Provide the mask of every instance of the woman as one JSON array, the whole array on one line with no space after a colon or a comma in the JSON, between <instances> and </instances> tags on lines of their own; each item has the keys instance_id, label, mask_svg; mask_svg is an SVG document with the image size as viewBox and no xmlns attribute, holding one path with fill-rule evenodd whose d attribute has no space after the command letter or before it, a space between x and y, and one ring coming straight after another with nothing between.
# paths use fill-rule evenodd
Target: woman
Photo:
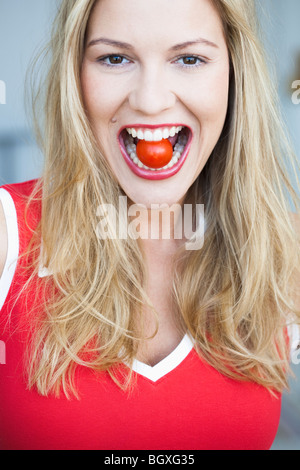
<instances>
[{"instance_id":1,"label":"woman","mask_svg":"<svg viewBox=\"0 0 300 470\"><path fill-rule=\"evenodd\" d=\"M2 336L6 346L6 364L1 369L1 448L23 449L269 449L273 443L279 422L281 392L287 385L291 346L296 344L289 325L299 323L296 274L299 263L298 239L284 189L292 196L298 212L298 199L288 179L282 154L293 162L276 110L274 94L257 37L254 4L248 0L172 0L172 5L166 0L62 0L51 42L51 67L45 87L45 124L41 139L46 162L42 180L1 188ZM205 235L201 245L193 246L203 222L197 216L197 203L205 207ZM187 233L177 229L190 204L194 210ZM156 216L159 212L171 218L163 225ZM118 210L117 224L108 206ZM170 236L162 234L167 226Z\"/></svg>"}]
</instances>

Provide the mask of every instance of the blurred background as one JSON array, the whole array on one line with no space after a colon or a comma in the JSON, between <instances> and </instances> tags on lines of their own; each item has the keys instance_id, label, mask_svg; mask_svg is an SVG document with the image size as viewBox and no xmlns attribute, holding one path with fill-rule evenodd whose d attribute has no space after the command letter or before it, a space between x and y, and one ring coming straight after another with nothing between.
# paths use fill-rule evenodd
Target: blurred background
<instances>
[{"instance_id":1,"label":"blurred background","mask_svg":"<svg viewBox=\"0 0 300 470\"><path fill-rule=\"evenodd\" d=\"M43 165L43 157L36 146L31 124L25 111L24 100L24 88L25 78L29 63L48 39L54 13L58 2L54 0L0 0L0 184L19 182L38 177L41 173ZM300 158L300 104L294 104L292 100L293 92L292 83L300 78L300 31L299 26L300 0L257 0L260 20L263 28L265 46L268 52L269 59L275 66L282 113L286 122L297 156ZM293 368L298 379L291 381L291 392L283 397L282 415L278 434L272 450L300 450L300 365Z\"/></svg>"}]
</instances>

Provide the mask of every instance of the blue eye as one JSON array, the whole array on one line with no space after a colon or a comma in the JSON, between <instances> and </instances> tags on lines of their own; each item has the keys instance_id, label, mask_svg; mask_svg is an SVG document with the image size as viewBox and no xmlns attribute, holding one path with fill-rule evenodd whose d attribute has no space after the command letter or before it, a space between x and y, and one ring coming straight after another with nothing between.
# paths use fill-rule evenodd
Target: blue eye
<instances>
[{"instance_id":1,"label":"blue eye","mask_svg":"<svg viewBox=\"0 0 300 470\"><path fill-rule=\"evenodd\" d=\"M130 61L123 56L116 54L112 54L98 59L98 62L103 63L104 65L112 67L117 66L124 65L130 62Z\"/></svg>"}]
</instances>

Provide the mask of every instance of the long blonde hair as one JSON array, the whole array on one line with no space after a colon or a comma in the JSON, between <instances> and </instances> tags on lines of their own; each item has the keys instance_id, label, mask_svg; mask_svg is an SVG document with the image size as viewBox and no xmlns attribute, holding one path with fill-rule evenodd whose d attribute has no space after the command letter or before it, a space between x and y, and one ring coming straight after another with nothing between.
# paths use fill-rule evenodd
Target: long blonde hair
<instances>
[{"instance_id":1,"label":"long blonde hair","mask_svg":"<svg viewBox=\"0 0 300 470\"><path fill-rule=\"evenodd\" d=\"M300 315L293 303L293 276L299 266L299 245L289 214L289 196L299 211L299 201L288 176L288 165L292 164L296 173L296 160L292 153L278 113L276 93L269 77L262 48L258 39L254 2L250 0L212 0L222 19L231 61L230 102L224 130L206 166L187 194L186 200L205 205L206 232L203 248L198 251L179 249L174 261L173 297L180 326L194 338L196 349L201 357L222 373L235 379L253 381L278 392L286 388L289 362L285 326L292 312L296 323ZM73 380L75 366L80 364L95 370L107 370L115 380L115 367L120 363L132 364L141 340L145 339L143 328L142 306L150 303L145 291L145 269L143 256L136 241L131 238L120 240L110 225L111 237L102 241L97 235L96 209L100 204L110 203L118 207L119 196L123 194L96 142L84 110L80 82L80 73L87 25L95 0L63 0L57 16L50 45L51 65L46 84L41 89L46 89L44 130L39 134L45 157L45 170L39 185L42 189L42 218L30 247L36 254L32 278L36 278L41 242L44 263L53 274L41 282L46 293L41 314L35 317L33 340L29 349L28 383L44 395L54 392L77 393ZM116 380L121 387L130 383L130 373L128 381Z\"/></svg>"}]
</instances>

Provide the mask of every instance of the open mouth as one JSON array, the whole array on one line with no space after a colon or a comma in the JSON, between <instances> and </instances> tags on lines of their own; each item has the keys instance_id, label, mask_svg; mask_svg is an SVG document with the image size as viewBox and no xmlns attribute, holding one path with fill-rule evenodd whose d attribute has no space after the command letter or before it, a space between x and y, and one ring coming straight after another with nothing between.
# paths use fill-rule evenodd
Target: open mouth
<instances>
[{"instance_id":1,"label":"open mouth","mask_svg":"<svg viewBox=\"0 0 300 470\"><path fill-rule=\"evenodd\" d=\"M126 128L122 130L119 136L119 141L122 153L127 163L134 172L140 176L153 179L159 179L166 178L173 175L181 168L188 153L192 137L192 131L186 126L179 125L170 127L144 128L138 127ZM173 152L169 163L161 167L153 167L145 165L138 157L137 147L140 141L159 143L164 140L168 140L172 146Z\"/></svg>"}]
</instances>

